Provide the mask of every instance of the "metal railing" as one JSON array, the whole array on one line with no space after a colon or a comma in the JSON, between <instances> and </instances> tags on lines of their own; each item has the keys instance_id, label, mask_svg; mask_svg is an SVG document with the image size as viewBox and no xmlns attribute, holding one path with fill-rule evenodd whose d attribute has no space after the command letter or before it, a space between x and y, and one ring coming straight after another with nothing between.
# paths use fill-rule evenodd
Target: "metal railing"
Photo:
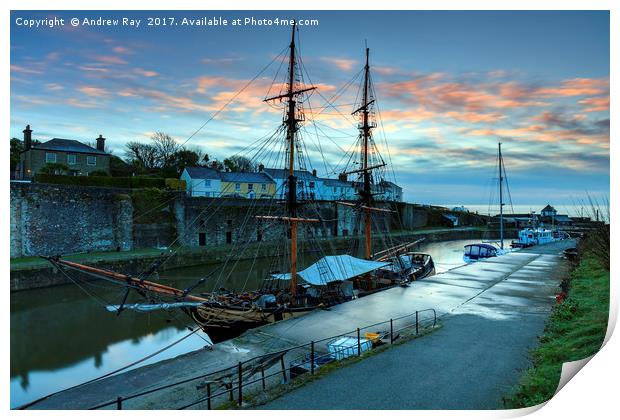
<instances>
[{"instance_id":1,"label":"metal railing","mask_svg":"<svg viewBox=\"0 0 620 420\"><path fill-rule=\"evenodd\" d=\"M285 384L294 378L306 374L313 375L324 365L354 356L359 357L366 351L381 344L393 344L406 329L418 336L421 330L435 327L438 320L435 309L425 309L329 337L257 356L222 369L160 386L127 396L121 396L89 408L91 410L106 408L115 408L120 411L127 402L164 390L193 382L200 381L196 386L197 391L206 389L206 394L180 405L177 409L185 409L205 404L207 409L212 409L215 402L224 403L235 403L240 407L244 402L244 393L255 391L265 391L270 385ZM348 340L349 345L336 347L335 343L340 337ZM382 324L385 329L376 331ZM285 359L289 360L288 368Z\"/></svg>"}]
</instances>

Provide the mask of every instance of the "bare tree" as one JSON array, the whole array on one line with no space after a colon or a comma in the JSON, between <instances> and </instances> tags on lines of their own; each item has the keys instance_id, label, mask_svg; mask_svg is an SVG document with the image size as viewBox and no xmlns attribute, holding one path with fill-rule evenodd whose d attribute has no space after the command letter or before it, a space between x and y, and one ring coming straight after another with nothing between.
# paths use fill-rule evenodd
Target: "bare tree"
<instances>
[{"instance_id":1,"label":"bare tree","mask_svg":"<svg viewBox=\"0 0 620 420\"><path fill-rule=\"evenodd\" d=\"M157 151L153 145L133 141L126 143L125 147L126 149L125 153L127 160L145 169L152 169L158 167L158 155Z\"/></svg>"},{"instance_id":2,"label":"bare tree","mask_svg":"<svg viewBox=\"0 0 620 420\"><path fill-rule=\"evenodd\" d=\"M256 165L248 158L244 156L237 155L233 155L226 159L225 158L223 162L227 169L233 172L254 172L256 169Z\"/></svg>"},{"instance_id":3,"label":"bare tree","mask_svg":"<svg viewBox=\"0 0 620 420\"><path fill-rule=\"evenodd\" d=\"M153 146L155 149L157 154L158 166L161 167L168 167L173 165L175 160L175 155L180 149L179 144L169 135L165 133L161 132L157 132L150 138L153 142Z\"/></svg>"}]
</instances>

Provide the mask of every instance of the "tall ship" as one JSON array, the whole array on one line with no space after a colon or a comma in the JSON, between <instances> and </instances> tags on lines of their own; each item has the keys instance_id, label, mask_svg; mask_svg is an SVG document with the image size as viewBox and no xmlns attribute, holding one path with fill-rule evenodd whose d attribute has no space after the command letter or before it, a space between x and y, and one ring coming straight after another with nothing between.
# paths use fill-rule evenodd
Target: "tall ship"
<instances>
[{"instance_id":1,"label":"tall ship","mask_svg":"<svg viewBox=\"0 0 620 420\"><path fill-rule=\"evenodd\" d=\"M417 242L395 243L389 234L389 230L377 228L378 219L385 225L397 212L388 205L375 199L387 182L381 174L387 165L380 156L373 140L375 98L371 80L369 49L365 49L365 65L361 73L361 97L352 114L359 119L356 156L340 174L339 179L355 188L357 197L352 200L338 200L336 205L351 213L356 220L354 231L364 238L362 244L352 236L351 244L362 246L347 253L331 252L317 233L326 228L326 218L308 190L303 175L310 166L301 132L306 118L306 107L310 97L318 88L304 83L305 73L296 43L296 25L293 24L291 40L281 64L287 63L286 80L282 83L272 82L272 89L280 89L274 94L270 91L264 101L267 106L280 107L283 114L282 123L271 136L265 136L263 144L254 144L251 148L253 163L273 163L285 176L281 191L269 200L252 200L263 204L250 206L244 221L247 231L272 232L272 236L281 238L268 246L280 246L276 257L259 257L258 251L253 259L269 258L270 270L257 290L228 291L219 280L230 278L247 241L237 244L223 264L211 291L198 291L215 276L209 273L193 285L181 290L150 279L170 256L165 257L140 275L123 274L110 270L69 261L58 256L44 258L69 276L77 272L81 276L111 282L125 290L120 303L107 306L108 310L119 314L126 310L142 311L179 310L188 315L207 332L222 330L238 332L261 325L300 316L318 308L325 308L392 287L401 286L434 273L434 265L430 255L411 252ZM312 263L304 266L300 256L302 245L315 251L310 255Z\"/></svg>"}]
</instances>

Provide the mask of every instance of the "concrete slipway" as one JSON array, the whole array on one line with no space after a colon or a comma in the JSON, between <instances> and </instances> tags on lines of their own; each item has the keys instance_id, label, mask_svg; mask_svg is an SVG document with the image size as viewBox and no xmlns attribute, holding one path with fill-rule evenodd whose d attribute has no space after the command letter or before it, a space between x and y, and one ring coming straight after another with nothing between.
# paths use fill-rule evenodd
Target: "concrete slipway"
<instances>
[{"instance_id":1,"label":"concrete slipway","mask_svg":"<svg viewBox=\"0 0 620 420\"><path fill-rule=\"evenodd\" d=\"M502 394L518 380L518 371L528 366L527 351L536 344L553 303L559 282L568 268L560 254L562 250L575 245L573 241L567 240L512 253L485 261L459 267L444 273L415 282L408 288L395 288L336 306L327 311L318 310L302 317L254 329L237 338L215 345L213 350L202 350L143 367L49 397L31 407L35 409L83 409L114 399L201 374L218 370L266 353L323 338L428 308L434 308L444 327L436 332L394 348L333 373L268 404L265 408L279 409L466 408L499 408ZM175 408L204 396L206 391L196 389L196 382L152 394L126 402L122 408ZM351 387L357 389L355 393L341 392Z\"/></svg>"}]
</instances>

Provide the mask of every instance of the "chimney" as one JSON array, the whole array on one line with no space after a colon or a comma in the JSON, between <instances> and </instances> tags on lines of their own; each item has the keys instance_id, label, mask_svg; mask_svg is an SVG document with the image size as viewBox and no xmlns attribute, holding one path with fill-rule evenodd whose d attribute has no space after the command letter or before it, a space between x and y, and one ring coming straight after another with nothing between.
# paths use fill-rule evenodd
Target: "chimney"
<instances>
[{"instance_id":1,"label":"chimney","mask_svg":"<svg viewBox=\"0 0 620 420\"><path fill-rule=\"evenodd\" d=\"M98 138L96 140L96 149L103 152L105 148L105 138L103 138L101 134L100 134Z\"/></svg>"},{"instance_id":2,"label":"chimney","mask_svg":"<svg viewBox=\"0 0 620 420\"><path fill-rule=\"evenodd\" d=\"M31 133L32 135L32 130L30 129L30 125L27 125L25 130L23 130L24 148L24 150L28 150L31 149L32 143L32 138Z\"/></svg>"},{"instance_id":3,"label":"chimney","mask_svg":"<svg viewBox=\"0 0 620 420\"><path fill-rule=\"evenodd\" d=\"M259 170L259 172L263 172L264 170L264 165L262 164L260 164L258 168Z\"/></svg>"},{"instance_id":4,"label":"chimney","mask_svg":"<svg viewBox=\"0 0 620 420\"><path fill-rule=\"evenodd\" d=\"M346 173L342 173L338 175L338 178L340 181L347 182L347 175Z\"/></svg>"},{"instance_id":5,"label":"chimney","mask_svg":"<svg viewBox=\"0 0 620 420\"><path fill-rule=\"evenodd\" d=\"M312 174L315 178L317 176L317 172L316 169L314 169L312 170Z\"/></svg>"}]
</instances>

